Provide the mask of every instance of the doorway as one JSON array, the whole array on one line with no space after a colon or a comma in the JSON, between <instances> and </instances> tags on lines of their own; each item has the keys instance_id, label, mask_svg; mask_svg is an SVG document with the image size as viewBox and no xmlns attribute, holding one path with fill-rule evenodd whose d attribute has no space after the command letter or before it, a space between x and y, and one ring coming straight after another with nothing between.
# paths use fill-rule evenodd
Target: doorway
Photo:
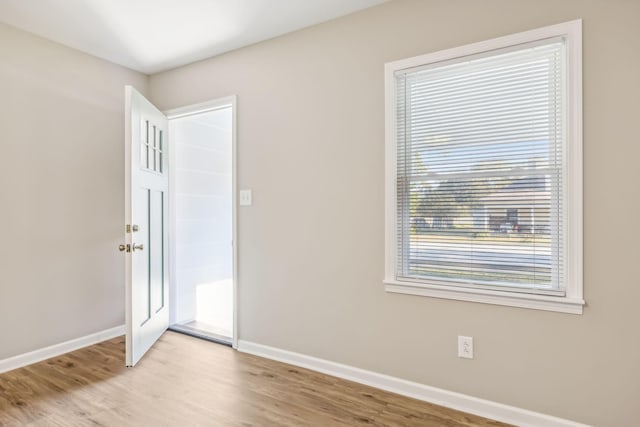
<instances>
[{"instance_id":1,"label":"doorway","mask_svg":"<svg viewBox=\"0 0 640 427\"><path fill-rule=\"evenodd\" d=\"M235 168L235 96L166 112L169 121L170 160L170 297L171 301L169 317L170 329L218 342L235 346L236 271Z\"/></svg>"}]
</instances>

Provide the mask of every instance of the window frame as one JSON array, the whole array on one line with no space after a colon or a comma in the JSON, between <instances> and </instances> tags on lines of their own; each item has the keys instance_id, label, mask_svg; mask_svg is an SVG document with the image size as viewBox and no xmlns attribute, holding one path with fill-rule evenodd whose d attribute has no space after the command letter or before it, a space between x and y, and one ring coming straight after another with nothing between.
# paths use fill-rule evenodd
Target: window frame
<instances>
[{"instance_id":1,"label":"window frame","mask_svg":"<svg viewBox=\"0 0 640 427\"><path fill-rule=\"evenodd\" d=\"M576 314L582 314L585 303L583 296L583 216L582 87L582 20L576 20L554 25L392 62L385 64L385 275L384 282L386 292L425 296ZM566 270L564 295L546 295L508 290L466 287L440 284L426 280L414 281L396 279L397 265L397 233L396 220L397 216L396 157L397 150L396 137L396 72L403 70L455 59L471 55L488 54L492 51L558 37L565 38L566 94L566 112L565 181L564 194L566 206L565 220Z\"/></svg>"}]
</instances>

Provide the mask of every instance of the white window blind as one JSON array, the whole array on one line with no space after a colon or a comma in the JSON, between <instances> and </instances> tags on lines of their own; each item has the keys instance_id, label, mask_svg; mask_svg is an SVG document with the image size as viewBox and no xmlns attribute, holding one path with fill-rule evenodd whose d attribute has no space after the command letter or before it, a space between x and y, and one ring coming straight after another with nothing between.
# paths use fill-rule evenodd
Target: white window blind
<instances>
[{"instance_id":1,"label":"white window blind","mask_svg":"<svg viewBox=\"0 0 640 427\"><path fill-rule=\"evenodd\" d=\"M396 280L551 294L563 294L566 256L565 245L565 187L566 137L565 40L559 37L518 46L397 71L395 72L396 186Z\"/></svg>"}]
</instances>

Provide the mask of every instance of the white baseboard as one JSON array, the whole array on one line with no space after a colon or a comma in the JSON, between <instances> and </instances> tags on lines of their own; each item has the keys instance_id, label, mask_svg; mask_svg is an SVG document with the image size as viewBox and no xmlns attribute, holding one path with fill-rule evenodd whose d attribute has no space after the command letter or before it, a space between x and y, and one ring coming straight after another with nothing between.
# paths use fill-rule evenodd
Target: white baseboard
<instances>
[{"instance_id":1,"label":"white baseboard","mask_svg":"<svg viewBox=\"0 0 640 427\"><path fill-rule=\"evenodd\" d=\"M35 363L73 351L94 344L126 334L125 333L125 325L112 328L54 345L23 354L8 358L0 361L0 373L6 372L15 369Z\"/></svg>"},{"instance_id":2,"label":"white baseboard","mask_svg":"<svg viewBox=\"0 0 640 427\"><path fill-rule=\"evenodd\" d=\"M503 404L437 388L346 365L280 349L250 342L243 340L238 341L238 351L247 353L305 368L413 398L465 412L522 427L588 427L587 425Z\"/></svg>"}]
</instances>

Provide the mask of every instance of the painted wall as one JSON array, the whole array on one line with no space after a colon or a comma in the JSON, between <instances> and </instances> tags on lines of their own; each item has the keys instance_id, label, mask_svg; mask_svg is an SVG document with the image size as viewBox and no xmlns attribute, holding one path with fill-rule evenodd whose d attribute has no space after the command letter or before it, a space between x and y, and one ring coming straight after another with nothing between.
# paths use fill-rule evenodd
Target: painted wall
<instances>
[{"instance_id":1,"label":"painted wall","mask_svg":"<svg viewBox=\"0 0 640 427\"><path fill-rule=\"evenodd\" d=\"M628 0L483 0L396 0L375 8L175 70L150 77L151 98L162 108L172 108L237 93L239 188L253 188L254 205L239 210L239 339L273 346L565 418L602 426L634 426L640 416L640 332L638 261L640 257L640 232L634 215L640 211L637 124L640 113L640 2ZM384 259L384 116L383 63L569 20L584 19L585 295L588 304L582 316L384 293L382 282ZM456 335L474 336L476 357L472 361L456 358Z\"/></svg>"},{"instance_id":2,"label":"painted wall","mask_svg":"<svg viewBox=\"0 0 640 427\"><path fill-rule=\"evenodd\" d=\"M0 221L2 225L0 251L0 360L124 324L124 259L117 249L123 235L124 199L124 84L132 84L145 93L147 89L147 76L0 24Z\"/></svg>"}]
</instances>

